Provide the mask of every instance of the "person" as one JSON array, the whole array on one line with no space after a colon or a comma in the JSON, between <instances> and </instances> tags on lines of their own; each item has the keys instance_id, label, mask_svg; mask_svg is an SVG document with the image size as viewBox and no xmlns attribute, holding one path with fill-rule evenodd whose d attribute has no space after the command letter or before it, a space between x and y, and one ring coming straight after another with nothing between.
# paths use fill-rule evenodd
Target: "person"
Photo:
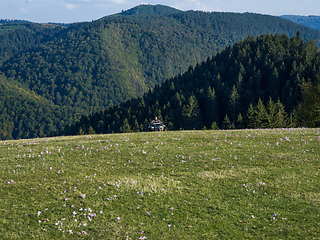
<instances>
[{"instance_id":1,"label":"person","mask_svg":"<svg viewBox=\"0 0 320 240\"><path fill-rule=\"evenodd\" d=\"M155 123L160 122L157 116L156 117L155 115L154 120L151 121L151 123Z\"/></svg>"}]
</instances>

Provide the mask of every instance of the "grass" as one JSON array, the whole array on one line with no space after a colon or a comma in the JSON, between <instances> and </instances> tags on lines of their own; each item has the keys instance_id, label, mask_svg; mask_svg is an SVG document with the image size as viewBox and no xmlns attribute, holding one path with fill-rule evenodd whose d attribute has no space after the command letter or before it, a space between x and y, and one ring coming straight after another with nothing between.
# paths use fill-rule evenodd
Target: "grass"
<instances>
[{"instance_id":1,"label":"grass","mask_svg":"<svg viewBox=\"0 0 320 240\"><path fill-rule=\"evenodd\" d=\"M0 141L0 239L36 238L41 239L237 239L249 238L262 239L318 239L320 235L320 136L319 129L268 129L262 130L206 131L194 131L100 135L65 137L8 141Z\"/></svg>"}]
</instances>

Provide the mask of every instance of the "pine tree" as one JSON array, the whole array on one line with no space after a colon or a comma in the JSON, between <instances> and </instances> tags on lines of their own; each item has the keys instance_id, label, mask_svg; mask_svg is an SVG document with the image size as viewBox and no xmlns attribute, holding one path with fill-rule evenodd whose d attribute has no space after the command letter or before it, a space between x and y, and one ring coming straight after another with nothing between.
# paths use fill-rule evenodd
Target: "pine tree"
<instances>
[{"instance_id":1,"label":"pine tree","mask_svg":"<svg viewBox=\"0 0 320 240\"><path fill-rule=\"evenodd\" d=\"M280 99L278 99L277 104L276 102L277 108L276 123L276 127L281 128L287 127L288 123L288 116L284 108L284 106L280 101Z\"/></svg>"},{"instance_id":2,"label":"pine tree","mask_svg":"<svg viewBox=\"0 0 320 240\"><path fill-rule=\"evenodd\" d=\"M103 121L101 120L100 120L97 125L97 129L98 133L104 133L105 131L105 125Z\"/></svg>"},{"instance_id":3,"label":"pine tree","mask_svg":"<svg viewBox=\"0 0 320 240\"><path fill-rule=\"evenodd\" d=\"M256 127L259 128L264 128L268 127L268 114L264 105L261 99L260 98L256 107Z\"/></svg>"},{"instance_id":4,"label":"pine tree","mask_svg":"<svg viewBox=\"0 0 320 240\"><path fill-rule=\"evenodd\" d=\"M88 134L96 134L96 133L92 126L90 125L89 129L88 130Z\"/></svg>"},{"instance_id":5,"label":"pine tree","mask_svg":"<svg viewBox=\"0 0 320 240\"><path fill-rule=\"evenodd\" d=\"M243 129L244 127L244 123L243 118L241 114L242 113L239 113L237 119L236 124L236 128L239 129Z\"/></svg>"},{"instance_id":6,"label":"pine tree","mask_svg":"<svg viewBox=\"0 0 320 240\"><path fill-rule=\"evenodd\" d=\"M182 120L183 124L183 128L186 129L201 129L202 125L202 118L198 102L195 96L193 95L192 94L188 100L188 104L183 107L182 117L184 118Z\"/></svg>"},{"instance_id":7,"label":"pine tree","mask_svg":"<svg viewBox=\"0 0 320 240\"><path fill-rule=\"evenodd\" d=\"M277 106L272 100L270 96L269 101L267 106L268 114L268 127L273 128L275 128L277 126L276 122L277 110Z\"/></svg>"},{"instance_id":8,"label":"pine tree","mask_svg":"<svg viewBox=\"0 0 320 240\"><path fill-rule=\"evenodd\" d=\"M279 75L276 67L274 67L272 71L271 75L268 82L268 87L269 97L270 95L272 99L275 100L279 97L279 92L280 86Z\"/></svg>"},{"instance_id":9,"label":"pine tree","mask_svg":"<svg viewBox=\"0 0 320 240\"><path fill-rule=\"evenodd\" d=\"M219 128L216 122L213 122L210 129L215 130L219 130Z\"/></svg>"},{"instance_id":10,"label":"pine tree","mask_svg":"<svg viewBox=\"0 0 320 240\"><path fill-rule=\"evenodd\" d=\"M254 108L252 103L251 103L247 111L248 127L251 128L255 128L257 127L256 118L257 113L255 107Z\"/></svg>"},{"instance_id":11,"label":"pine tree","mask_svg":"<svg viewBox=\"0 0 320 240\"><path fill-rule=\"evenodd\" d=\"M292 128L296 128L298 125L298 119L296 115L295 116L295 112L292 113L291 112L288 120L288 127Z\"/></svg>"},{"instance_id":12,"label":"pine tree","mask_svg":"<svg viewBox=\"0 0 320 240\"><path fill-rule=\"evenodd\" d=\"M127 118L125 118L120 128L120 132L124 133L128 133L132 132L132 131L131 127Z\"/></svg>"},{"instance_id":13,"label":"pine tree","mask_svg":"<svg viewBox=\"0 0 320 240\"><path fill-rule=\"evenodd\" d=\"M299 104L296 111L296 114L302 125L306 127L319 127L320 125L320 80L318 76L316 83L307 82L309 83L304 83L302 87L303 87L302 100Z\"/></svg>"},{"instance_id":14,"label":"pine tree","mask_svg":"<svg viewBox=\"0 0 320 240\"><path fill-rule=\"evenodd\" d=\"M140 132L140 127L138 122L137 119L135 119L133 127L133 132Z\"/></svg>"},{"instance_id":15,"label":"pine tree","mask_svg":"<svg viewBox=\"0 0 320 240\"><path fill-rule=\"evenodd\" d=\"M85 134L82 127L80 127L78 134L79 135L85 135Z\"/></svg>"},{"instance_id":16,"label":"pine tree","mask_svg":"<svg viewBox=\"0 0 320 240\"><path fill-rule=\"evenodd\" d=\"M232 119L233 126L235 123L237 114L239 110L239 105L240 105L239 101L240 97L238 90L238 89L234 84L233 86L230 97L229 102L229 107L231 111Z\"/></svg>"},{"instance_id":17,"label":"pine tree","mask_svg":"<svg viewBox=\"0 0 320 240\"><path fill-rule=\"evenodd\" d=\"M232 129L236 128L234 126L229 119L228 115L226 113L226 115L223 121L222 125L222 129Z\"/></svg>"},{"instance_id":18,"label":"pine tree","mask_svg":"<svg viewBox=\"0 0 320 240\"><path fill-rule=\"evenodd\" d=\"M204 125L208 128L210 128L213 122L218 122L219 118L219 108L218 106L214 88L208 87L208 91L207 89L205 100L204 103L204 111L203 115L204 119Z\"/></svg>"}]
</instances>

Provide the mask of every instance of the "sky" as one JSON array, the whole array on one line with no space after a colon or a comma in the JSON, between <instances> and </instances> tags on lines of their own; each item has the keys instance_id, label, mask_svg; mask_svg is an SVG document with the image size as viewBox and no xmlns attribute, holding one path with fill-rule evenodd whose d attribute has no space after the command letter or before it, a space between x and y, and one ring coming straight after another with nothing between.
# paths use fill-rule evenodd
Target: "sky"
<instances>
[{"instance_id":1,"label":"sky","mask_svg":"<svg viewBox=\"0 0 320 240\"><path fill-rule=\"evenodd\" d=\"M160 4L176 8L180 10L199 10L209 12L217 11L224 12L236 12L240 13L247 12L265 14L278 16L281 15L320 15L320 0L164 0L160 1L156 0L150 0L147 2L142 2L138 0L0 0L0 19L13 19L26 20L41 23L53 22L60 23L67 23L89 21L96 20L105 16L127 10L141 4L151 4L153 5Z\"/></svg>"}]
</instances>

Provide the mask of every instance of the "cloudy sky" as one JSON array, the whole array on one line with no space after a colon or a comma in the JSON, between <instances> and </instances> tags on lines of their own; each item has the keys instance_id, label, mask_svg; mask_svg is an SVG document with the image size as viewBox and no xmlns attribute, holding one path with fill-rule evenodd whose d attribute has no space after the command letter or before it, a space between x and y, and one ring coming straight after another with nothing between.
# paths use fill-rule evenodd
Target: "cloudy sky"
<instances>
[{"instance_id":1,"label":"cloudy sky","mask_svg":"<svg viewBox=\"0 0 320 240\"><path fill-rule=\"evenodd\" d=\"M170 6L182 10L200 10L210 12L214 11L231 12L249 12L273 15L320 15L320 0L169 0L164 0L160 1L150 0L147 2L141 2L137 0L0 0L0 19L22 19L40 23L53 22L67 23L74 22L89 21L96 20L104 16L119 12L122 10L127 10L135 6L142 4L160 4Z\"/></svg>"}]
</instances>

